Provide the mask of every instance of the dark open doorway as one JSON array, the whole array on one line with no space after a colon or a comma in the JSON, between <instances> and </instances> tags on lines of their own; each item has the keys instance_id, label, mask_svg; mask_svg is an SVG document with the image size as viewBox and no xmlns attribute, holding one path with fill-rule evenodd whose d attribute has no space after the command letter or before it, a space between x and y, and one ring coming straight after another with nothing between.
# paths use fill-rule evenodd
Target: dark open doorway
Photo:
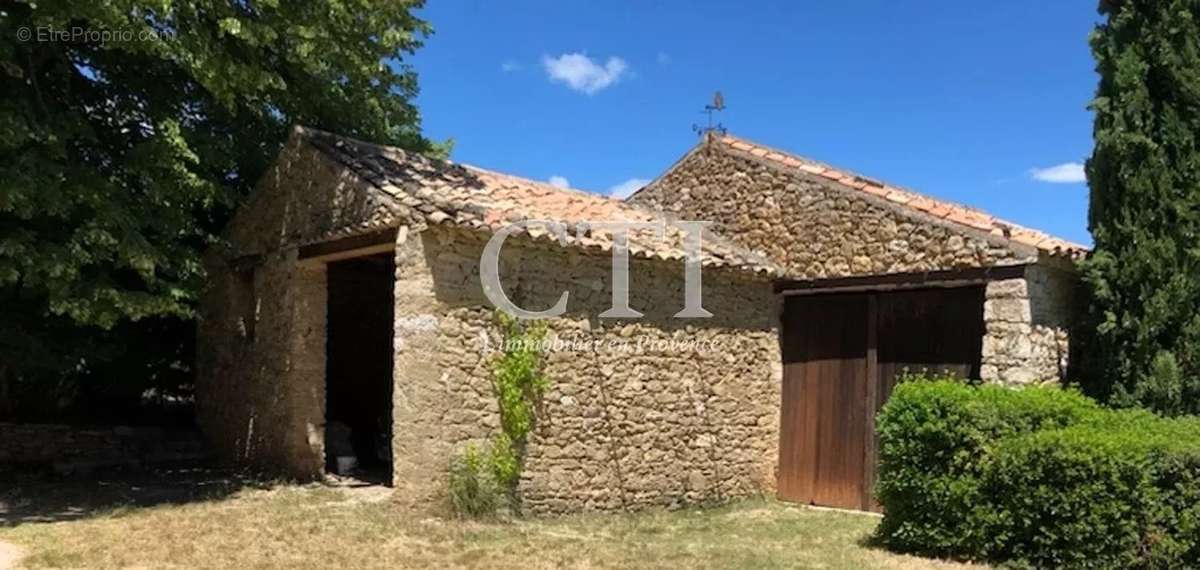
<instances>
[{"instance_id":1,"label":"dark open doorway","mask_svg":"<svg viewBox=\"0 0 1200 570\"><path fill-rule=\"evenodd\" d=\"M327 272L328 308L327 322L326 407L325 447L327 471L374 483L391 485L392 456L391 451L393 368L394 261L392 254L382 254L329 263Z\"/></svg>"}]
</instances>

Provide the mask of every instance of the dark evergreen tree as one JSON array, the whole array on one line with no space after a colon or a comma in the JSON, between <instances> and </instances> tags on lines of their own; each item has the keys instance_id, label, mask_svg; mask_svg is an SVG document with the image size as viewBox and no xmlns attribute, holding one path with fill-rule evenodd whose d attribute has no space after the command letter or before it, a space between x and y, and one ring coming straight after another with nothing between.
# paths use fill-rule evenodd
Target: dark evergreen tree
<instances>
[{"instance_id":1,"label":"dark evergreen tree","mask_svg":"<svg viewBox=\"0 0 1200 570\"><path fill-rule=\"evenodd\" d=\"M1089 226L1095 241L1095 252L1083 267L1089 305L1083 335L1085 389L1120 405L1140 404L1166 414L1200 413L1200 0L1103 0L1098 9L1106 18L1090 39L1101 81L1093 105L1095 148L1087 166L1090 194Z\"/></svg>"}]
</instances>

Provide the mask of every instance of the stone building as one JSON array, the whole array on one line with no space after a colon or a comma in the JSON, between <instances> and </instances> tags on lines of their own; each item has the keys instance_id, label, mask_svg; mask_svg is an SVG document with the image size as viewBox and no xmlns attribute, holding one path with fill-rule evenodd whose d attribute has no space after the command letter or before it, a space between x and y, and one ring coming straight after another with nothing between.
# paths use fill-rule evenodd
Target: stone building
<instances>
[{"instance_id":1,"label":"stone building","mask_svg":"<svg viewBox=\"0 0 1200 570\"><path fill-rule=\"evenodd\" d=\"M629 202L689 219L713 221L713 233L725 236L781 265L790 281L781 290L848 290L960 285L973 281L985 285L981 379L1013 385L1060 379L1065 375L1068 355L1067 328L1076 278L1074 261L1085 252L1085 247L998 219L974 209L934 199L869 178L730 136L713 136L695 148L660 177L630 197Z\"/></svg>"},{"instance_id":2,"label":"stone building","mask_svg":"<svg viewBox=\"0 0 1200 570\"><path fill-rule=\"evenodd\" d=\"M867 491L873 472L873 413L902 371L924 368L1012 384L1059 379L1065 368L1073 259L1083 248L993 218L730 137L710 136L655 181L624 202L297 127L274 165L225 232L228 246L209 254L210 286L202 305L197 366L198 417L208 439L226 460L303 479L317 478L333 466L332 455L351 453L395 487L398 500L431 506L445 493L448 462L468 443L486 439L499 428L490 368L499 334L480 274L484 245L513 222L536 220L506 238L498 260L502 292L523 308L540 312L567 294L566 314L545 320L559 347L546 353L546 374L551 382L542 421L531 437L519 489L526 510L542 513L712 502L762 493L819 504L871 508ZM601 318L613 304L615 235L590 221L656 223L628 232L629 304L642 318ZM680 319L690 270L700 267L704 307L712 318ZM696 250L683 220L711 221ZM572 226L564 236L548 230L547 220Z\"/></svg>"}]
</instances>

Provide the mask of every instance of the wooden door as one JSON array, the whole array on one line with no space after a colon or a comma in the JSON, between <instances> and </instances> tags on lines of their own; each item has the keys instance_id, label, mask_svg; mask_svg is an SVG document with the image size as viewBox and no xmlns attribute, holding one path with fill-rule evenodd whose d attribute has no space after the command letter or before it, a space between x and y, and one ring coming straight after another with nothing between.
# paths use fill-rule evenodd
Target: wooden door
<instances>
[{"instance_id":1,"label":"wooden door","mask_svg":"<svg viewBox=\"0 0 1200 570\"><path fill-rule=\"evenodd\" d=\"M863 294L792 297L786 299L783 340L784 371L778 491L782 500L855 509L863 507L865 445L867 382L866 360L868 299Z\"/></svg>"},{"instance_id":2,"label":"wooden door","mask_svg":"<svg viewBox=\"0 0 1200 570\"><path fill-rule=\"evenodd\" d=\"M949 375L961 378L979 378L984 328L982 314L985 291L981 286L892 292L878 295L876 325L878 344L878 399L876 412L886 401L897 381L906 372L913 374Z\"/></svg>"},{"instance_id":3,"label":"wooden door","mask_svg":"<svg viewBox=\"0 0 1200 570\"><path fill-rule=\"evenodd\" d=\"M904 372L948 373L965 378L978 378L983 330L983 287L966 287L873 293L820 294L786 297L783 319L782 345L784 364L778 482L780 499L818 505L865 510L876 508L869 491L874 482L877 444L873 419Z\"/></svg>"}]
</instances>

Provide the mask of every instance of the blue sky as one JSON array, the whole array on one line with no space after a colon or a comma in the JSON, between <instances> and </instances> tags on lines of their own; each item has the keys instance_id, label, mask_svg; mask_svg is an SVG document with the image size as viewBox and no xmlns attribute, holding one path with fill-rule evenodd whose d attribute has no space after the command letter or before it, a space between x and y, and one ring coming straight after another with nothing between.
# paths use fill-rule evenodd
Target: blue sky
<instances>
[{"instance_id":1,"label":"blue sky","mask_svg":"<svg viewBox=\"0 0 1200 570\"><path fill-rule=\"evenodd\" d=\"M690 126L705 120L700 111L716 89L723 92L728 108L719 118L732 134L942 198L978 207L998 216L1080 242L1091 243L1086 229L1087 189L1073 163L1082 163L1091 150L1091 114L1086 108L1097 82L1086 38L1098 19L1092 2L1014 2L888 1L731 3L727 2L498 2L440 0L420 11L436 30L412 61L420 76L420 107L428 137L456 140L452 159L544 181L559 176L573 187L600 192L657 176L698 141Z\"/></svg>"}]
</instances>

